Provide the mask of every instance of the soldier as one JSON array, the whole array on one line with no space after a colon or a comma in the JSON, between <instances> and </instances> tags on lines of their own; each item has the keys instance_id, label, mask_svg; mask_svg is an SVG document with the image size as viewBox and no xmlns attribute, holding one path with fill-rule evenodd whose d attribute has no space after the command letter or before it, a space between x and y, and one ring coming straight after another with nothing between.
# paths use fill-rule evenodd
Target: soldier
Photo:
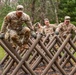
<instances>
[{"instance_id":1,"label":"soldier","mask_svg":"<svg viewBox=\"0 0 76 75\"><path fill-rule=\"evenodd\" d=\"M76 33L76 27L72 24L70 22L70 16L65 16L64 21L64 22L59 24L57 29L56 30L56 34L60 33L59 34L62 39L64 38L65 39L67 35L71 33L73 29Z\"/></svg>"},{"instance_id":2,"label":"soldier","mask_svg":"<svg viewBox=\"0 0 76 75\"><path fill-rule=\"evenodd\" d=\"M46 17L46 19L44 19L44 25L45 23L44 29L44 33L47 34L54 35L54 32L57 27L56 25L52 24L51 25L49 21Z\"/></svg>"},{"instance_id":3,"label":"soldier","mask_svg":"<svg viewBox=\"0 0 76 75\"><path fill-rule=\"evenodd\" d=\"M45 36L48 36L49 34L49 38L45 41L48 43L51 39L54 34L54 32L56 28L57 27L53 24L50 24L49 20L47 19L48 18L44 19L44 25L45 23L44 30L43 31Z\"/></svg>"},{"instance_id":4,"label":"soldier","mask_svg":"<svg viewBox=\"0 0 76 75\"><path fill-rule=\"evenodd\" d=\"M5 39L9 40L12 43L12 42L19 46L20 47L28 48L28 44L27 43L28 43L28 39L30 35L30 29L32 30L34 28L32 27L32 23L30 19L29 15L26 14L26 13L23 12L24 7L22 5L18 5L16 11L11 12L6 15L4 19L4 20L1 28L1 32L5 34ZM25 26L23 26L23 23L26 23L28 27ZM30 27L28 28L28 27ZM29 29L29 28L31 28ZM10 39L10 40L9 39Z\"/></svg>"},{"instance_id":5,"label":"soldier","mask_svg":"<svg viewBox=\"0 0 76 75\"><path fill-rule=\"evenodd\" d=\"M34 26L34 29L38 35L38 33L43 33L43 27L38 21Z\"/></svg>"}]
</instances>

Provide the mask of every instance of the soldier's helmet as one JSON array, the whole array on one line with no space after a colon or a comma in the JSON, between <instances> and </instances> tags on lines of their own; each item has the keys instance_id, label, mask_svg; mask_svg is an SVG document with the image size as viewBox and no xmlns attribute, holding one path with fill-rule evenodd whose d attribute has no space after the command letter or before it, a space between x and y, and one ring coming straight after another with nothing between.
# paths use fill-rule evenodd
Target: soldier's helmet
<instances>
[{"instance_id":1,"label":"soldier's helmet","mask_svg":"<svg viewBox=\"0 0 76 75\"><path fill-rule=\"evenodd\" d=\"M70 20L70 16L65 16L64 20L65 19L66 20Z\"/></svg>"},{"instance_id":2,"label":"soldier's helmet","mask_svg":"<svg viewBox=\"0 0 76 75\"><path fill-rule=\"evenodd\" d=\"M18 5L17 8L17 10L22 10L23 12L24 7L22 5Z\"/></svg>"}]
</instances>

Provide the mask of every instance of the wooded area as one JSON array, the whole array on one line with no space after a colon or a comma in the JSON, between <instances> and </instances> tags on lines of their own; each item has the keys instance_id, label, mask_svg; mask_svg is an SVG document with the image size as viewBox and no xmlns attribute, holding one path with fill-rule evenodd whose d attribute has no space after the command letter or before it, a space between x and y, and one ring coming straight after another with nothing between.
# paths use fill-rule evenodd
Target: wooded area
<instances>
[{"instance_id":1,"label":"wooded area","mask_svg":"<svg viewBox=\"0 0 76 75\"><path fill-rule=\"evenodd\" d=\"M0 0L0 29L5 16L10 12L18 10L16 11L18 12L13 13L14 15L13 16L9 14L5 19L5 22L3 26L4 29L1 29L0 34L1 32L0 39L0 56L3 56L1 57L0 58L0 75L76 75L76 28L74 25L76 25L76 4L76 0ZM24 6L24 12L28 14L31 18L31 20L34 26L32 28L31 23L29 20L29 17L25 14L24 14L20 11L23 10L23 6ZM26 23L30 29L24 26L25 27L21 26L25 24L22 23ZM70 22L70 16L71 18L71 22L74 24L73 26ZM20 5L18 4L23 5L16 8L17 5ZM43 21L44 23L45 21L45 26L42 26L40 25L44 25ZM62 21L64 21L64 16L65 18L65 22ZM49 18L47 19L44 21L45 18ZM8 17L11 16L12 18ZM62 22L64 23L59 23L61 22ZM55 26L58 25L59 24L59 26ZM50 19L50 24L49 22ZM8 27L7 25L8 22ZM41 23L38 23L39 22ZM38 27L35 27L36 26ZM6 30L8 31L5 31Z\"/></svg>"},{"instance_id":2,"label":"wooded area","mask_svg":"<svg viewBox=\"0 0 76 75\"><path fill-rule=\"evenodd\" d=\"M17 5L20 4L22 4L24 7L24 12L30 15L31 19L33 23L34 25L34 23L39 21L40 22L43 24L43 20L44 18L48 18L50 21L50 23L57 23L57 24L62 21L63 21L64 17L64 16L69 15L71 18L71 22L76 25L76 21L75 23L76 17L75 18L76 14L76 6L75 8L76 4L76 0L0 0L0 25L1 27L4 17L7 13L15 10Z\"/></svg>"}]
</instances>

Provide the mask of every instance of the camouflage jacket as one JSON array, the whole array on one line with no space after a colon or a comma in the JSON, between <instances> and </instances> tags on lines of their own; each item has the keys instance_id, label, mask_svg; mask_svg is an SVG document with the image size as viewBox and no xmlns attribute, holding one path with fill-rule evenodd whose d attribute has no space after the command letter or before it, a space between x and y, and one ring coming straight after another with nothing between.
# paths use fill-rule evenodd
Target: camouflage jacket
<instances>
[{"instance_id":1,"label":"camouflage jacket","mask_svg":"<svg viewBox=\"0 0 76 75\"><path fill-rule=\"evenodd\" d=\"M44 27L42 25L41 27L37 29L37 33L43 33L43 29Z\"/></svg>"},{"instance_id":2,"label":"camouflage jacket","mask_svg":"<svg viewBox=\"0 0 76 75\"><path fill-rule=\"evenodd\" d=\"M54 32L57 27L56 25L52 24L48 25L50 26L45 26L44 29L44 33L47 34L52 34L50 35L54 34Z\"/></svg>"},{"instance_id":3,"label":"camouflage jacket","mask_svg":"<svg viewBox=\"0 0 76 75\"><path fill-rule=\"evenodd\" d=\"M58 25L58 29L57 27L56 32L59 32L60 36L63 36L71 33L73 29L76 33L76 27L72 24L70 23L69 25L63 24L65 23L61 23Z\"/></svg>"},{"instance_id":4,"label":"camouflage jacket","mask_svg":"<svg viewBox=\"0 0 76 75\"><path fill-rule=\"evenodd\" d=\"M26 23L29 28L32 28L32 24L30 18L27 14L23 13L21 17L19 19L16 15L16 11L14 11L9 13L8 13L4 19L1 29L1 32L6 32L7 29L15 29L13 30L21 29L23 25L23 23Z\"/></svg>"}]
</instances>

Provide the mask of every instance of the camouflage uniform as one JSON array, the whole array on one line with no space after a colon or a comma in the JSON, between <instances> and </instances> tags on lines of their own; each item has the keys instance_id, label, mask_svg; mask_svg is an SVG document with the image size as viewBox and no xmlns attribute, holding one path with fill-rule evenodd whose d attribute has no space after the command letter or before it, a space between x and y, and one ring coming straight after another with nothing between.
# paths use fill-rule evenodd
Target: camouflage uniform
<instances>
[{"instance_id":1,"label":"camouflage uniform","mask_svg":"<svg viewBox=\"0 0 76 75\"><path fill-rule=\"evenodd\" d=\"M41 26L41 25L38 21L34 26L34 31L35 29L36 33L43 33L43 28L45 27ZM39 25L39 26L38 27L38 25Z\"/></svg>"},{"instance_id":2,"label":"camouflage uniform","mask_svg":"<svg viewBox=\"0 0 76 75\"><path fill-rule=\"evenodd\" d=\"M76 33L76 28L73 24L69 23L67 26L64 22L59 24L57 29L56 30L57 33L58 31L61 38L66 38L66 36L72 32L73 29ZM71 17L67 16L66 15L65 20L70 20L70 18Z\"/></svg>"},{"instance_id":3,"label":"camouflage uniform","mask_svg":"<svg viewBox=\"0 0 76 75\"><path fill-rule=\"evenodd\" d=\"M54 24L50 24L49 20L47 19L49 18L45 18L44 21L45 27L44 25L44 30L43 31L45 36L48 36L49 34L49 38L45 41L47 41L47 44L51 39L54 34L54 29L55 31L56 27Z\"/></svg>"},{"instance_id":4,"label":"camouflage uniform","mask_svg":"<svg viewBox=\"0 0 76 75\"><path fill-rule=\"evenodd\" d=\"M42 25L39 29L38 27L37 33L43 33L43 29Z\"/></svg>"},{"instance_id":5,"label":"camouflage uniform","mask_svg":"<svg viewBox=\"0 0 76 75\"><path fill-rule=\"evenodd\" d=\"M54 32L57 27L53 24L49 24L49 26L44 26L44 33L47 34L54 35Z\"/></svg>"},{"instance_id":6,"label":"camouflage uniform","mask_svg":"<svg viewBox=\"0 0 76 75\"><path fill-rule=\"evenodd\" d=\"M73 29L76 33L76 27L72 24L70 23L69 25L63 24L65 23L61 23L57 26L59 27L55 30L58 31L59 31L60 36L64 37L71 33Z\"/></svg>"},{"instance_id":7,"label":"camouflage uniform","mask_svg":"<svg viewBox=\"0 0 76 75\"><path fill-rule=\"evenodd\" d=\"M54 24L49 24L48 26L44 26L44 30L43 31L45 36L48 36L49 34L49 38L45 41L48 43L51 39L54 34L54 29L55 31L56 27Z\"/></svg>"},{"instance_id":8,"label":"camouflage uniform","mask_svg":"<svg viewBox=\"0 0 76 75\"><path fill-rule=\"evenodd\" d=\"M76 32L76 27L72 24L70 22L70 17L69 16L65 16L64 20L65 21L59 24L57 29L56 30L57 33L59 33L59 36L62 41L64 41L68 35L69 34L73 33L72 32L72 31ZM70 47L69 43L66 44L67 48L71 48ZM67 20L68 23L66 23ZM66 57L67 57L67 56L66 55Z\"/></svg>"},{"instance_id":9,"label":"camouflage uniform","mask_svg":"<svg viewBox=\"0 0 76 75\"><path fill-rule=\"evenodd\" d=\"M16 44L18 44L19 46L21 46L21 44L23 44L28 42L28 39L30 35L30 29L32 28L32 23L31 23L30 17L26 14L23 11L22 16L19 18L17 17L17 15L16 15L16 11L14 11L7 14L6 17L4 18L4 21L3 21L2 28L1 28L1 32L5 33L5 39L9 40L9 39L15 42ZM28 27L25 26L23 26L23 23L26 23ZM22 38L21 38L22 35ZM28 28L28 27L30 27ZM29 29L29 28L31 28ZM21 39L21 40L20 40Z\"/></svg>"}]
</instances>

